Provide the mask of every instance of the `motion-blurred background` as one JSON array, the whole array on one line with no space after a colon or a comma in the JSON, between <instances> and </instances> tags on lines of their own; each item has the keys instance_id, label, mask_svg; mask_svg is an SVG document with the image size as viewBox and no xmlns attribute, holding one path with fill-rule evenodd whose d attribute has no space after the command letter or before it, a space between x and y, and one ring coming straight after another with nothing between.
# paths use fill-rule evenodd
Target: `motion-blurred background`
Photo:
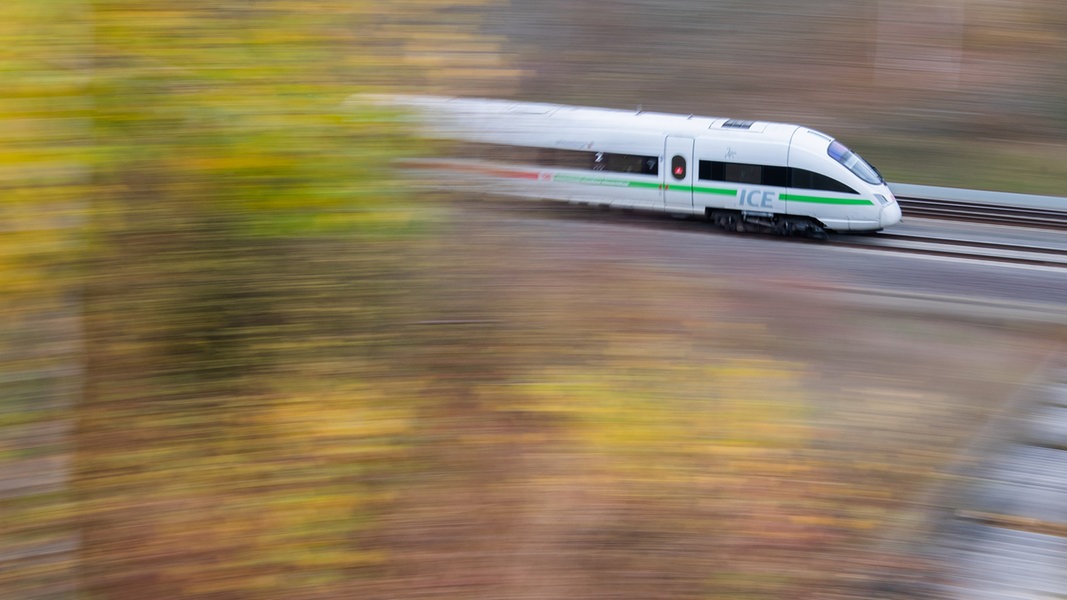
<instances>
[{"instance_id":1,"label":"motion-blurred background","mask_svg":"<svg viewBox=\"0 0 1067 600\"><path fill-rule=\"evenodd\" d=\"M342 101L353 92L403 92L487 96L799 122L841 137L894 181L1063 195L1067 185L1067 12L1054 0L777 0L408 0L381 2L358 0L7 0L0 7L4 91L0 98L2 322L0 336L0 598L736 598L849 597L926 570L891 544L907 523L906 504L1045 347L1025 330L931 329L901 317L836 312L819 301L778 306L762 296L634 263L577 263L484 216L456 219L450 196L414 194L389 161L419 145L401 115L347 109Z\"/></svg>"}]
</instances>

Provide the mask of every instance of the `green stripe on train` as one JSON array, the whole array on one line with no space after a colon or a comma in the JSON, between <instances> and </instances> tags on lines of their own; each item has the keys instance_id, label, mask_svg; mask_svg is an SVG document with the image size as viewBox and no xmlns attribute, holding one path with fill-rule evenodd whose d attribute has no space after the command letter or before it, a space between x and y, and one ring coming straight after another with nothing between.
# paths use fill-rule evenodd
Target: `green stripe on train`
<instances>
[{"instance_id":1,"label":"green stripe on train","mask_svg":"<svg viewBox=\"0 0 1067 600\"><path fill-rule=\"evenodd\" d=\"M640 188L653 189L660 189L660 185L658 182L654 183L638 182L627 182L628 187Z\"/></svg>"},{"instance_id":2,"label":"green stripe on train","mask_svg":"<svg viewBox=\"0 0 1067 600\"><path fill-rule=\"evenodd\" d=\"M605 177L583 176L564 174L555 174L552 179L558 182L608 186L613 187L622 187L652 189L661 189L663 185L658 182L650 182L630 181ZM737 190L718 188L695 187L673 184L667 184L668 191L702 193L726 195L735 196Z\"/></svg>"},{"instance_id":3,"label":"green stripe on train","mask_svg":"<svg viewBox=\"0 0 1067 600\"><path fill-rule=\"evenodd\" d=\"M558 182L574 183L615 187L648 188L646 189L659 189L660 185L658 182L637 182L603 177L570 175L566 174L554 174L553 179Z\"/></svg>"},{"instance_id":4,"label":"green stripe on train","mask_svg":"<svg viewBox=\"0 0 1067 600\"><path fill-rule=\"evenodd\" d=\"M869 200L864 199L842 198L832 198L824 197L789 194L780 194L779 199L786 201L819 204L846 205L871 205L874 203Z\"/></svg>"},{"instance_id":5,"label":"green stripe on train","mask_svg":"<svg viewBox=\"0 0 1067 600\"><path fill-rule=\"evenodd\" d=\"M696 193L700 193L735 196L737 195L737 190L732 189L701 187L692 187L692 191Z\"/></svg>"},{"instance_id":6,"label":"green stripe on train","mask_svg":"<svg viewBox=\"0 0 1067 600\"><path fill-rule=\"evenodd\" d=\"M603 177L556 174L554 180L560 182L635 188L659 189L661 185L657 182L639 182ZM782 193L778 196L780 200L804 203L832 205L871 205L874 203L869 200L857 198L835 198ZM738 190L734 189L675 185L668 184L671 191L681 192L690 191L698 193L733 196L737 195Z\"/></svg>"}]
</instances>

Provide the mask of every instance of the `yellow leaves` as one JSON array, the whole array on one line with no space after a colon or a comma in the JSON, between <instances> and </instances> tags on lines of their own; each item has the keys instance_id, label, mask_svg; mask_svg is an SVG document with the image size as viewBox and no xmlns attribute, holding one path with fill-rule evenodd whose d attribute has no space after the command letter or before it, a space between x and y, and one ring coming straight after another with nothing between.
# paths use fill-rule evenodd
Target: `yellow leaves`
<instances>
[{"instance_id":1,"label":"yellow leaves","mask_svg":"<svg viewBox=\"0 0 1067 600\"><path fill-rule=\"evenodd\" d=\"M261 171L266 172L273 168L285 168L289 162L285 157L278 155L263 155L263 154L250 153L232 154L218 156L196 155L180 158L173 163L174 167L179 170L190 174L199 172L206 174L213 171L231 173L245 171Z\"/></svg>"},{"instance_id":2,"label":"yellow leaves","mask_svg":"<svg viewBox=\"0 0 1067 600\"><path fill-rule=\"evenodd\" d=\"M595 371L558 369L535 374L536 383L522 385L519 389L528 400L518 407L531 412L545 412L565 417L574 438L626 470L636 469L644 479L662 477L673 478L672 470L697 457L716 455L731 461L730 447L749 447L757 456L767 448L794 447L804 444L809 433L804 423L804 397L798 393L800 373L792 366L765 359L730 359L712 367L678 364L672 368L636 371L612 362Z\"/></svg>"},{"instance_id":3,"label":"yellow leaves","mask_svg":"<svg viewBox=\"0 0 1067 600\"><path fill-rule=\"evenodd\" d=\"M322 1L305 5L267 0L253 3L186 5L158 2L103 2L97 8L99 61L95 129L101 141L100 171L126 182L128 195L162 194L158 206L195 203L221 214L254 236L287 235L352 228L393 235L412 222L413 212L396 210L399 189L386 166L408 136L402 127L384 128L373 119L340 119L342 101L363 72L391 73L390 67L406 67L402 73L432 75L474 68L481 79L509 76L496 58L500 52L474 24L463 19L435 20L433 12L453 9L455 3L414 2L391 7L373 18L389 21L411 9L419 9L419 24L383 35L376 28L358 29L369 15L364 5ZM413 65L397 50L422 38L458 41L464 50L429 64ZM380 34L393 41L383 46Z\"/></svg>"},{"instance_id":4,"label":"yellow leaves","mask_svg":"<svg viewBox=\"0 0 1067 600\"><path fill-rule=\"evenodd\" d=\"M295 397L277 404L266 418L265 423L276 429L278 435L294 443L322 447L323 443L338 443L353 452L366 451L364 445L368 440L410 434L414 425L410 407L394 398L390 398L360 390L352 390L346 393L314 394L303 397Z\"/></svg>"},{"instance_id":5,"label":"yellow leaves","mask_svg":"<svg viewBox=\"0 0 1067 600\"><path fill-rule=\"evenodd\" d=\"M392 259L374 243L329 245L330 236L341 227L392 239L419 222L419 213L385 166L410 138L406 128L372 110L350 112L341 105L356 81L401 86L421 74L402 57L406 41L437 32L471 45L438 67L495 66L496 39L484 45L474 20L436 20L455 3L406 2L403 14L426 20L417 27L382 34L366 24L396 16L394 5L339 1L165 2L160 0L16 1L0 3L0 38L11 51L0 59L7 95L0 102L0 269L6 322L20 325L2 350L16 356L25 337L45 339L21 367L37 370L59 351L77 356L77 430L72 480L79 502L45 499L78 521L79 556L92 566L77 592L101 597L134 589L148 598L200 595L282 597L305 586L345 580L355 569L387 561L385 551L360 547L360 537L399 489L379 482L395 476L413 450L418 402L401 389L385 393L360 379L377 371L354 358L371 346L361 312L377 315L390 311L389 298L375 278ZM50 381L29 384L6 424L38 420L66 389ZM330 251L368 254L360 261L326 262ZM57 525L37 510L28 510L29 527ZM327 375L314 371L326 360L337 362ZM481 79L510 75L485 69Z\"/></svg>"},{"instance_id":6,"label":"yellow leaves","mask_svg":"<svg viewBox=\"0 0 1067 600\"><path fill-rule=\"evenodd\" d=\"M67 293L72 280L72 265L79 261L91 171L83 153L88 142L89 124L85 114L89 104L83 96L87 80L81 69L86 50L84 24L79 21L81 3L58 0L54 2L0 2L0 40L9 51L0 56L0 69L5 75L5 92L0 104L0 187L5 193L0 205L0 278L4 283L4 296L9 303L31 299L34 304ZM29 304L17 309L25 313Z\"/></svg>"},{"instance_id":7,"label":"yellow leaves","mask_svg":"<svg viewBox=\"0 0 1067 600\"><path fill-rule=\"evenodd\" d=\"M51 205L44 203L37 205L10 202L0 205L0 271L0 279L4 284L4 299L10 303L33 301L17 310L24 310L33 305L40 307L46 298L59 298L68 290L73 280L83 247L79 225L83 216L77 208Z\"/></svg>"},{"instance_id":8,"label":"yellow leaves","mask_svg":"<svg viewBox=\"0 0 1067 600\"><path fill-rule=\"evenodd\" d=\"M559 401L566 399L565 404L550 404L556 411L613 413L613 400L621 394L620 404L624 410L630 402L654 411L665 405L658 396L665 394L673 398L685 398L689 402L698 402L717 415L794 417L802 413L797 408L788 408L789 395L803 398L798 392L800 372L796 366L767 359L724 359L722 363L714 366L704 366L681 363L655 369L638 369L610 363L601 368L601 378L581 378L563 371L542 374L548 383L531 385L532 389L547 392ZM590 403L572 402L575 396L592 399Z\"/></svg>"},{"instance_id":9,"label":"yellow leaves","mask_svg":"<svg viewBox=\"0 0 1067 600\"><path fill-rule=\"evenodd\" d=\"M84 482L85 499L81 508L96 522L121 522L122 528L89 531L85 543L91 552L101 552L120 569L149 568L161 587L173 593L275 593L312 582L321 586L342 581L352 569L381 564L388 558L383 550L363 548L354 541L378 505L390 499L390 490L376 490L362 483L370 471L401 455L402 450L388 440L411 429L405 413L357 385L347 389L268 398L230 399L210 414L195 414L196 419L213 418L217 423L176 420L180 407L154 414L146 412L124 424L147 438L141 446L125 444L121 452L105 453L94 447L89 459L95 479ZM280 571L290 574L283 582L271 576ZM134 434L123 433L123 438L131 442Z\"/></svg>"}]
</instances>

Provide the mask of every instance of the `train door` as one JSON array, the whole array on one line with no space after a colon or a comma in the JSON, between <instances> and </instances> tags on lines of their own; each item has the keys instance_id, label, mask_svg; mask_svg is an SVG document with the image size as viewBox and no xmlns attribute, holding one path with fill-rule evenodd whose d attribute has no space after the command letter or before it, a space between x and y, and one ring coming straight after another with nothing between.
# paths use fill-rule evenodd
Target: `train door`
<instances>
[{"instance_id":1,"label":"train door","mask_svg":"<svg viewBox=\"0 0 1067 600\"><path fill-rule=\"evenodd\" d=\"M693 206L693 161L694 139L685 137L667 136L665 143L665 164L661 174L663 185L664 205L667 210L680 210L691 211Z\"/></svg>"}]
</instances>

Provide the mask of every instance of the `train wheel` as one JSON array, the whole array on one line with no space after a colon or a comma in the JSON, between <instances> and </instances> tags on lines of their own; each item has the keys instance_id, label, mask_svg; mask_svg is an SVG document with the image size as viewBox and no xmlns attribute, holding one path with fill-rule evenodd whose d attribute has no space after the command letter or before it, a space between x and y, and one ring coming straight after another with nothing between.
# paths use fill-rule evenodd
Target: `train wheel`
<instances>
[{"instance_id":1,"label":"train wheel","mask_svg":"<svg viewBox=\"0 0 1067 600\"><path fill-rule=\"evenodd\" d=\"M816 240L823 241L827 240L829 236L825 229L815 224L807 233L808 237Z\"/></svg>"},{"instance_id":2,"label":"train wheel","mask_svg":"<svg viewBox=\"0 0 1067 600\"><path fill-rule=\"evenodd\" d=\"M728 213L724 214L720 214L716 216L716 223L723 230L732 232L737 231L743 231L743 226L734 215Z\"/></svg>"}]
</instances>

